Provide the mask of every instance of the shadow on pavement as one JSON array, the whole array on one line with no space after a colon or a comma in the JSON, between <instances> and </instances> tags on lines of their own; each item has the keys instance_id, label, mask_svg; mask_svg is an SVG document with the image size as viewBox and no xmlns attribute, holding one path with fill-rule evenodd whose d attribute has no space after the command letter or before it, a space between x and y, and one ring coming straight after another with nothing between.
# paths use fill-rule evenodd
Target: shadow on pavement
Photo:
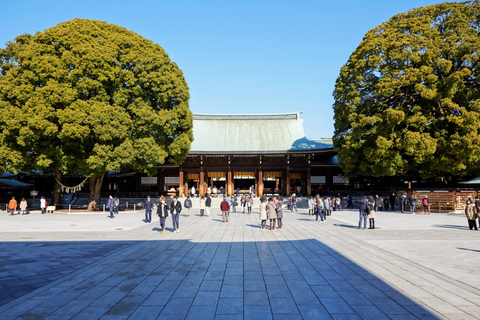
<instances>
[{"instance_id":1,"label":"shadow on pavement","mask_svg":"<svg viewBox=\"0 0 480 320\"><path fill-rule=\"evenodd\" d=\"M454 229L465 230L469 230L468 226L452 225L433 225L433 227L443 228Z\"/></svg>"},{"instance_id":2,"label":"shadow on pavement","mask_svg":"<svg viewBox=\"0 0 480 320\"><path fill-rule=\"evenodd\" d=\"M90 241L88 242L16 242L0 243L0 305L4 304L60 278L78 269L86 266L134 242L124 241Z\"/></svg>"},{"instance_id":3,"label":"shadow on pavement","mask_svg":"<svg viewBox=\"0 0 480 320\"><path fill-rule=\"evenodd\" d=\"M347 228L356 229L359 227L357 226L352 225L340 224L332 224L335 226Z\"/></svg>"},{"instance_id":4,"label":"shadow on pavement","mask_svg":"<svg viewBox=\"0 0 480 320\"><path fill-rule=\"evenodd\" d=\"M2 250L0 286L3 286L0 311L3 316L34 318L54 316L96 319L103 317L140 319L171 318L214 319L217 315L249 319L295 318L312 319L348 318L375 319L439 319L439 317L356 263L316 239L284 241L218 242L196 242L184 240L69 242L17 242L0 244ZM5 303L55 280L55 285L44 292L37 291L21 303ZM78 269L79 271L60 279L62 276Z\"/></svg>"},{"instance_id":5,"label":"shadow on pavement","mask_svg":"<svg viewBox=\"0 0 480 320\"><path fill-rule=\"evenodd\" d=\"M462 250L464 250L476 252L480 252L480 250L477 250L465 248L461 248L457 247L457 249Z\"/></svg>"}]
</instances>

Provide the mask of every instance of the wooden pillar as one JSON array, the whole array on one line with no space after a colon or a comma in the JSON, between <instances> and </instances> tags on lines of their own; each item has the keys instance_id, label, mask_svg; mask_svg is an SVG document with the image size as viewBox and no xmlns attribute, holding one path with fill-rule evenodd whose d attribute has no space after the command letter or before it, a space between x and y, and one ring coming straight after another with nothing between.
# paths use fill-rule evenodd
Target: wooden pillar
<instances>
[{"instance_id":1,"label":"wooden pillar","mask_svg":"<svg viewBox=\"0 0 480 320\"><path fill-rule=\"evenodd\" d=\"M204 182L204 171L202 170L200 171L200 175L199 192L199 196L203 196L205 195Z\"/></svg>"},{"instance_id":2,"label":"wooden pillar","mask_svg":"<svg viewBox=\"0 0 480 320\"><path fill-rule=\"evenodd\" d=\"M263 180L263 170L260 168L258 171L258 196L261 197L263 196L264 187Z\"/></svg>"},{"instance_id":3,"label":"wooden pillar","mask_svg":"<svg viewBox=\"0 0 480 320\"><path fill-rule=\"evenodd\" d=\"M179 196L182 197L183 197L183 192L184 192L183 188L184 174L183 170L180 169L179 174Z\"/></svg>"},{"instance_id":4,"label":"wooden pillar","mask_svg":"<svg viewBox=\"0 0 480 320\"><path fill-rule=\"evenodd\" d=\"M162 194L163 194L164 184L164 174L163 170L164 169L160 170L159 171L157 174L157 193ZM117 194L119 191L118 186L119 188L119 183L118 183L116 191ZM119 181L118 179L117 181Z\"/></svg>"},{"instance_id":5,"label":"wooden pillar","mask_svg":"<svg viewBox=\"0 0 480 320\"><path fill-rule=\"evenodd\" d=\"M286 196L290 196L290 171L288 167L287 166L286 173Z\"/></svg>"},{"instance_id":6,"label":"wooden pillar","mask_svg":"<svg viewBox=\"0 0 480 320\"><path fill-rule=\"evenodd\" d=\"M232 195L232 172L230 168L229 168L227 172L227 191L226 189L227 194Z\"/></svg>"},{"instance_id":7,"label":"wooden pillar","mask_svg":"<svg viewBox=\"0 0 480 320\"><path fill-rule=\"evenodd\" d=\"M305 195L310 196L312 194L311 183L311 168L309 167L307 171L307 194Z\"/></svg>"}]
</instances>

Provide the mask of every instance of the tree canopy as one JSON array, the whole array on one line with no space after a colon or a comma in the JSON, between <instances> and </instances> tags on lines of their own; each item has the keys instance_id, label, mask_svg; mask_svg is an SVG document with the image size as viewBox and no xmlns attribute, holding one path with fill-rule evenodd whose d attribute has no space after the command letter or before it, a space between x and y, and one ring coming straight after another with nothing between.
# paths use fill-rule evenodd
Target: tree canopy
<instances>
[{"instance_id":1,"label":"tree canopy","mask_svg":"<svg viewBox=\"0 0 480 320\"><path fill-rule=\"evenodd\" d=\"M7 43L6 48L0 51L0 162L6 170L16 171L28 169L55 170L62 173L80 173L92 178L90 188L98 192L105 173L126 168L153 175L156 164L168 161L179 165L189 152L192 137L193 116L188 107L189 90L182 72L159 45L119 26L95 20L74 19L33 35L24 34Z\"/></svg>"},{"instance_id":2,"label":"tree canopy","mask_svg":"<svg viewBox=\"0 0 480 320\"><path fill-rule=\"evenodd\" d=\"M342 68L335 85L334 98L335 128L334 145L338 152L339 163L347 176L354 177L360 175L384 176L417 175L424 177L452 175L480 174L480 6L477 0L460 3L444 3L423 7L399 14L366 33L362 41Z\"/></svg>"}]
</instances>

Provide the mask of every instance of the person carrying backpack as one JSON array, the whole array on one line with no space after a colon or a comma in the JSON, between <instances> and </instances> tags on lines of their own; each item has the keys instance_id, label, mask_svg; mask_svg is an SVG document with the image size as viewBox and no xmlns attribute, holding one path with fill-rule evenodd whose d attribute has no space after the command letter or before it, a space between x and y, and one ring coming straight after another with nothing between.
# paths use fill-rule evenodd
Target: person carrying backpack
<instances>
[{"instance_id":1,"label":"person carrying backpack","mask_svg":"<svg viewBox=\"0 0 480 320\"><path fill-rule=\"evenodd\" d=\"M187 194L187 197L184 202L184 208L186 209L186 213L188 216L190 208L192 208L192 201L189 194L188 196Z\"/></svg>"},{"instance_id":2,"label":"person carrying backpack","mask_svg":"<svg viewBox=\"0 0 480 320\"><path fill-rule=\"evenodd\" d=\"M422 204L424 208L424 214L427 214L427 211L429 216L430 214L429 205L429 201L428 196L424 196L423 201L422 199Z\"/></svg>"},{"instance_id":3,"label":"person carrying backpack","mask_svg":"<svg viewBox=\"0 0 480 320\"><path fill-rule=\"evenodd\" d=\"M415 214L415 204L416 200L414 196L413 197L413 193L409 198L410 206L410 212L411 214Z\"/></svg>"}]
</instances>

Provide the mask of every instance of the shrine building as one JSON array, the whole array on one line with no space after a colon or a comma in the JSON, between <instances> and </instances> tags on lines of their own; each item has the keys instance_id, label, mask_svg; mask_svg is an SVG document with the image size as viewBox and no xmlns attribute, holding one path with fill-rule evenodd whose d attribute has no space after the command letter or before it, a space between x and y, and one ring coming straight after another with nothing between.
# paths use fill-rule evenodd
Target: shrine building
<instances>
[{"instance_id":1,"label":"shrine building","mask_svg":"<svg viewBox=\"0 0 480 320\"><path fill-rule=\"evenodd\" d=\"M158 174L153 177L140 177L140 188L136 189L169 195L185 196L190 193L193 185L196 195L205 195L209 187L211 191L223 187L226 194L233 194L237 189L246 194L253 185L256 195L273 194L287 195L301 187L301 193L310 195L327 188L341 189L348 184L348 179L344 178L338 165L335 151L331 139L312 140L305 137L303 123L299 113L288 113L286 114L258 114L246 115L194 114L193 127L194 140L190 152L183 163L179 166L167 164L157 166ZM121 192L126 189L120 185L117 190Z\"/></svg>"}]
</instances>

